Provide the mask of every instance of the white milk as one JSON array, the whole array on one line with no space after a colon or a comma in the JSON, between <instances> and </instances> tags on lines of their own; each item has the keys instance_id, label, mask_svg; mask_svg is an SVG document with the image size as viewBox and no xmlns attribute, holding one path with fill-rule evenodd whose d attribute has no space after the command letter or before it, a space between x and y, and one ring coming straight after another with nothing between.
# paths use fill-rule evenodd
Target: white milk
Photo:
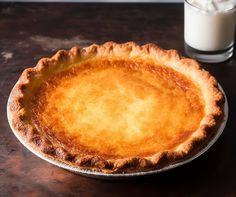
<instances>
[{"instance_id":1,"label":"white milk","mask_svg":"<svg viewBox=\"0 0 236 197\"><path fill-rule=\"evenodd\" d=\"M185 42L191 47L198 50L205 51L213 51L222 50L227 48L233 45L234 41L234 37L236 22L236 12L235 10L236 0L187 0L187 3L185 0L185 33L184 31Z\"/></svg>"}]
</instances>

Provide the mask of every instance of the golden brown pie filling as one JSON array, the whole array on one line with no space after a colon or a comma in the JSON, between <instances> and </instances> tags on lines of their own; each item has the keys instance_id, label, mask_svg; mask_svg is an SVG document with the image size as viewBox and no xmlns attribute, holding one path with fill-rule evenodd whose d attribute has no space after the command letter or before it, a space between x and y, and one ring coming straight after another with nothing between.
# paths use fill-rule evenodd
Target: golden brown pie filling
<instances>
[{"instance_id":1,"label":"golden brown pie filling","mask_svg":"<svg viewBox=\"0 0 236 197\"><path fill-rule=\"evenodd\" d=\"M141 156L142 157L150 156L158 152L175 149L180 144L187 140L199 126L204 114L205 104L199 89L194 83L182 74L166 66L154 64L136 60L104 60L99 60L91 60L58 73L50 77L39 86L31 99L29 109L32 121L37 127L41 131L56 140L61 144L70 149L71 152L81 155L98 155L109 159Z\"/></svg>"}]
</instances>

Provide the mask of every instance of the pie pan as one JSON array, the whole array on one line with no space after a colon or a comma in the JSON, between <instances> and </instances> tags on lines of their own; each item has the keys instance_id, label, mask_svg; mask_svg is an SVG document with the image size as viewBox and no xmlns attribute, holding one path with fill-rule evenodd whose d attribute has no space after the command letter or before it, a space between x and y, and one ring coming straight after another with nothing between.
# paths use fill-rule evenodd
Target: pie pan
<instances>
[{"instance_id":1,"label":"pie pan","mask_svg":"<svg viewBox=\"0 0 236 197\"><path fill-rule=\"evenodd\" d=\"M11 93L8 99L7 110L7 115L9 124L14 134L21 143L29 150L34 154L40 158L54 165L77 174L93 178L104 179L112 179L116 180L121 179L125 179L138 177L156 174L162 172L181 166L195 159L207 151L217 140L222 133L225 127L228 117L228 104L225 92L220 84L218 84L219 89L223 92L225 98L225 102L223 108L224 112L224 116L222 121L219 126L218 126L214 135L200 150L186 159L164 167L158 169L140 172L124 173L107 174L105 173L88 170L82 169L78 167L71 166L63 162L53 159L45 154L41 152L38 152L32 148L32 146L23 139L13 127L11 123L12 118L9 112L9 106L11 95Z\"/></svg>"}]
</instances>

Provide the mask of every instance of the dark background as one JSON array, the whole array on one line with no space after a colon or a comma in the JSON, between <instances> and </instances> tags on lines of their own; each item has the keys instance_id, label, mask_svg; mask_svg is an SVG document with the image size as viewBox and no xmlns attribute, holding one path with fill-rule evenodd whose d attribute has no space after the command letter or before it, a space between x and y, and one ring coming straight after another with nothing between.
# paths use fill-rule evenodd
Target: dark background
<instances>
[{"instance_id":1,"label":"dark background","mask_svg":"<svg viewBox=\"0 0 236 197\"><path fill-rule=\"evenodd\" d=\"M228 98L230 112L228 123L222 135L212 148L199 158L182 167L153 176L131 180L121 181L107 181L88 178L73 174L50 164L36 157L20 144L13 134L7 122L6 111L7 98L14 84L24 69L30 66L34 66L39 59L44 56L50 56L60 48L68 49L75 45L86 46L93 43L101 43L112 40L118 42L134 41L140 44L152 42L166 49L175 48L183 54L183 4L28 4L0 3L0 196L119 196L230 196L236 196L236 95L236 59L235 54L232 59L221 64L203 65L205 69L211 72L217 79L223 87Z\"/></svg>"}]
</instances>

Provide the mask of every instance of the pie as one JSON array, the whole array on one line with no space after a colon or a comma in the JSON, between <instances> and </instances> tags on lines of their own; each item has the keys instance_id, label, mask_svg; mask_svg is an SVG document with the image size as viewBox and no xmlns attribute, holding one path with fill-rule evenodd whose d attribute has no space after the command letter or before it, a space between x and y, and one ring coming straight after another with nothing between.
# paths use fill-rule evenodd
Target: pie
<instances>
[{"instance_id":1,"label":"pie","mask_svg":"<svg viewBox=\"0 0 236 197\"><path fill-rule=\"evenodd\" d=\"M164 50L153 44L140 46L132 42L121 44L109 42L101 45L92 45L86 48L73 47L70 51L60 50L53 57L41 59L35 67L25 69L12 91L9 101L8 109L10 116L10 123L19 136L36 151L54 160L60 161L77 168L107 173L122 173L152 170L165 167L188 158L199 151L214 135L216 127L222 122L224 98L223 94L219 89L216 79L200 67L196 61L182 57L174 50Z\"/></svg>"}]
</instances>

